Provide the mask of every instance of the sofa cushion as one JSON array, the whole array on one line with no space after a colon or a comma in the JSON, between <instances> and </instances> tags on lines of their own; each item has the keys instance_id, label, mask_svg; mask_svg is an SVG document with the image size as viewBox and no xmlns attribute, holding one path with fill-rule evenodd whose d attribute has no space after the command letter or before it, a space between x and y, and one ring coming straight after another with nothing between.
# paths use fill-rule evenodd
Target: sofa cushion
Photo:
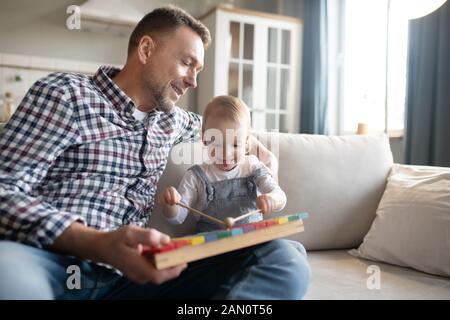
<instances>
[{"instance_id":1,"label":"sofa cushion","mask_svg":"<svg viewBox=\"0 0 450 320\"><path fill-rule=\"evenodd\" d=\"M311 269L311 278L307 293L304 298L308 300L313 299L331 299L348 300L365 299L369 300L376 299L401 299L405 300L420 299L450 299L450 279L448 278L430 275L407 268L355 258L348 254L346 250L334 250L330 251L317 251L308 253L308 259Z\"/></svg>"},{"instance_id":2,"label":"sofa cushion","mask_svg":"<svg viewBox=\"0 0 450 320\"><path fill-rule=\"evenodd\" d=\"M376 209L383 193L387 177L392 164L392 157L387 136L333 136L269 133L256 133L257 137L277 155L279 160L279 183L287 195L287 205L281 214L289 214L306 211L310 216L305 222L305 232L289 238L302 242L308 250L325 249L350 248L358 246L369 229L375 215ZM202 149L201 142L192 144L184 143L176 146L172 149L167 167L158 185L158 192L170 184L177 186L187 168L194 163L201 161ZM159 206L156 206L151 219L151 225L174 236L193 232L191 220L181 226L170 226L161 217ZM189 154L188 160L181 163L181 155Z\"/></svg>"},{"instance_id":3,"label":"sofa cushion","mask_svg":"<svg viewBox=\"0 0 450 320\"><path fill-rule=\"evenodd\" d=\"M394 165L385 191L377 211L377 216L369 232L365 237L363 243L358 250L351 250L352 254L365 258L413 268L418 270L437 275L450 276L450 168L398 165Z\"/></svg>"}]
</instances>

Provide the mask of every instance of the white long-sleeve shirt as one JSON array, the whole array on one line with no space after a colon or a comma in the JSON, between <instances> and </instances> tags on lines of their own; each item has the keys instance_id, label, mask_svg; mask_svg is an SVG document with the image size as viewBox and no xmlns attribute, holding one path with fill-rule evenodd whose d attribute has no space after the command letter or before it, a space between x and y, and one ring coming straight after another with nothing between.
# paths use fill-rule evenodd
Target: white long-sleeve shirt
<instances>
[{"instance_id":1,"label":"white long-sleeve shirt","mask_svg":"<svg viewBox=\"0 0 450 320\"><path fill-rule=\"evenodd\" d=\"M212 182L250 176L256 170L265 166L255 155L244 156L243 161L230 171L221 170L212 164L201 164L200 166L208 179ZM198 209L201 203L206 203L206 194L203 193L202 182L192 170L188 170L182 179L177 190L180 194L182 198L182 202L188 206ZM287 201L286 195L275 180L269 173L256 179L257 195L268 194L274 199L275 206L273 212L282 210L285 206ZM188 214L188 210L179 206L174 206L168 209L172 218L165 218L171 223L176 224L180 224L184 222ZM195 215L197 221L199 216Z\"/></svg>"}]
</instances>

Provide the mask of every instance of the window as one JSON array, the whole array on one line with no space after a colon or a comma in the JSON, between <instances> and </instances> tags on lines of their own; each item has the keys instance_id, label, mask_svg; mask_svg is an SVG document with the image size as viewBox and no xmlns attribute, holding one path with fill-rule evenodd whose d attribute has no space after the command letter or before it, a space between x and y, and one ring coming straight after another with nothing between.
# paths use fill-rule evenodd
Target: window
<instances>
[{"instance_id":1,"label":"window","mask_svg":"<svg viewBox=\"0 0 450 320\"><path fill-rule=\"evenodd\" d=\"M339 78L342 83L341 92L339 133L354 133L358 123L367 123L370 132L387 132L391 135L402 135L404 127L404 117L406 86L406 66L407 54L408 22L396 12L390 9L389 0L346 0L343 12L343 18L341 39L343 59L342 71Z\"/></svg>"}]
</instances>

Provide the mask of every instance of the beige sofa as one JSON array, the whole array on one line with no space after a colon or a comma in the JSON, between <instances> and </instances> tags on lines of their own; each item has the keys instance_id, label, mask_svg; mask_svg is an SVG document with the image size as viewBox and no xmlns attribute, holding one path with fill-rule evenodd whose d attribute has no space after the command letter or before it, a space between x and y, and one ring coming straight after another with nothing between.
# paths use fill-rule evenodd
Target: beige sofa
<instances>
[{"instance_id":1,"label":"beige sofa","mask_svg":"<svg viewBox=\"0 0 450 320\"><path fill-rule=\"evenodd\" d=\"M435 276L407 268L356 258L348 254L348 250L359 246L368 232L375 217L377 208L386 186L386 181L393 163L387 136L348 136L342 137L313 135L262 133L257 136L278 155L280 164L279 177L280 186L287 192L288 202L283 214L305 211L311 216L305 221L305 232L291 238L304 244L308 252L312 273L310 286L305 299L450 299L450 278ZM200 162L203 154L201 144L197 142L175 146L172 150L167 167L158 185L158 191L168 185L177 185L186 169L194 163ZM161 217L160 210L157 205L151 219L151 225L172 235L190 234L194 232L192 221L187 221L184 225L176 226L168 225ZM379 288L373 288L367 284L374 265L379 269Z\"/></svg>"}]
</instances>

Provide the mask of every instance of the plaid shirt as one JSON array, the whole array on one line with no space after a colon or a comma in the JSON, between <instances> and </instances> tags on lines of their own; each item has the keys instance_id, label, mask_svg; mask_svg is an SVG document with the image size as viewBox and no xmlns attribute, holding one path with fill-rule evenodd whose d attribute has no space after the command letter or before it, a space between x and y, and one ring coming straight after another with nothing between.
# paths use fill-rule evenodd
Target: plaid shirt
<instances>
[{"instance_id":1,"label":"plaid shirt","mask_svg":"<svg viewBox=\"0 0 450 320\"><path fill-rule=\"evenodd\" d=\"M176 107L168 114L154 109L142 122L132 117L135 106L130 98L111 80L119 70L102 66L93 77L76 74L54 73L36 82L30 89L5 128L0 140L0 239L17 241L40 247L51 245L58 236L75 220L97 229L112 230L129 223L147 227L150 214L153 208L156 185L165 167L169 151L174 144L195 137L200 127L200 116Z\"/></svg>"}]
</instances>

